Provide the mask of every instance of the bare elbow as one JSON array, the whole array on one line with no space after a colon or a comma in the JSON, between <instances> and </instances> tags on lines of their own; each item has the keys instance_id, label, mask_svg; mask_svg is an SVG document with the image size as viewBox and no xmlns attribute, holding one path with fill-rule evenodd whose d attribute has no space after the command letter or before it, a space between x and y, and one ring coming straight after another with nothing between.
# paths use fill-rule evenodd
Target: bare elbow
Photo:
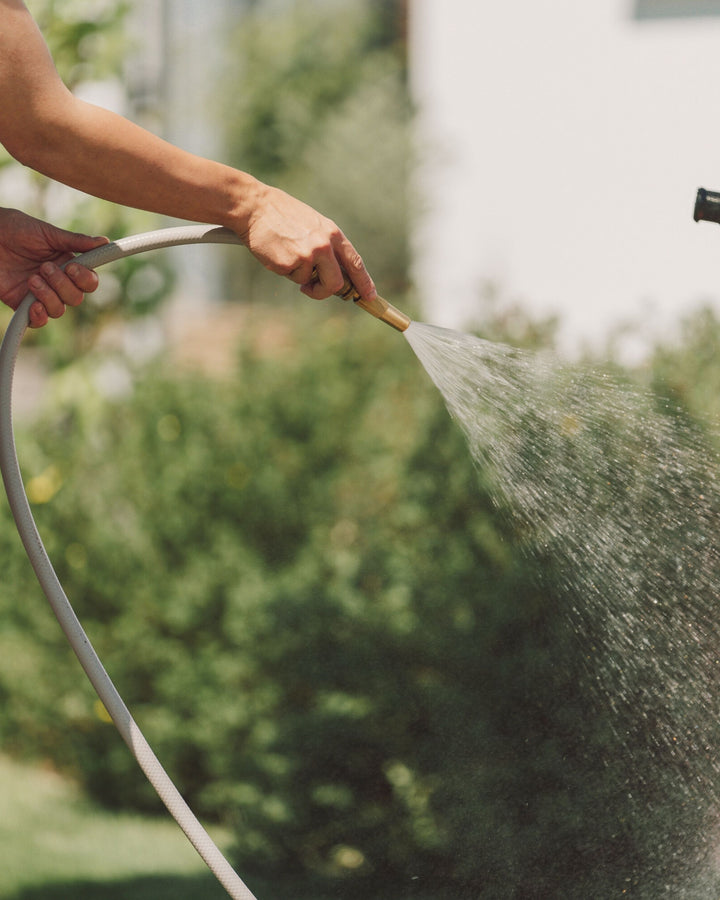
<instances>
[{"instance_id":1,"label":"bare elbow","mask_svg":"<svg viewBox=\"0 0 720 900\"><path fill-rule=\"evenodd\" d=\"M3 142L6 149L16 161L26 167L34 170L43 174L47 174L48 158L51 152L51 147L47 138L41 135L36 135L31 132L27 132L7 142Z\"/></svg>"},{"instance_id":2,"label":"bare elbow","mask_svg":"<svg viewBox=\"0 0 720 900\"><path fill-rule=\"evenodd\" d=\"M64 180L64 173L67 165L63 157L67 156L67 142L62 131L51 127L43 127L37 126L28 129L13 137L7 143L3 140L5 148L15 160L23 166L54 180Z\"/></svg>"},{"instance_id":3,"label":"bare elbow","mask_svg":"<svg viewBox=\"0 0 720 900\"><path fill-rule=\"evenodd\" d=\"M23 154L23 128L19 123L16 116L11 115L8 111L4 111L0 118L0 143L11 157L20 162Z\"/></svg>"},{"instance_id":4,"label":"bare elbow","mask_svg":"<svg viewBox=\"0 0 720 900\"><path fill-rule=\"evenodd\" d=\"M31 168L35 168L34 161L37 156L37 151L35 148L35 143L27 132L22 132L9 135L2 133L2 144L11 157L24 166Z\"/></svg>"},{"instance_id":5,"label":"bare elbow","mask_svg":"<svg viewBox=\"0 0 720 900\"><path fill-rule=\"evenodd\" d=\"M57 159L60 153L63 140L62 113L59 109L53 112L45 105L42 109L15 115L11 124L0 122L0 141L11 156L22 165L52 177L53 161Z\"/></svg>"}]
</instances>

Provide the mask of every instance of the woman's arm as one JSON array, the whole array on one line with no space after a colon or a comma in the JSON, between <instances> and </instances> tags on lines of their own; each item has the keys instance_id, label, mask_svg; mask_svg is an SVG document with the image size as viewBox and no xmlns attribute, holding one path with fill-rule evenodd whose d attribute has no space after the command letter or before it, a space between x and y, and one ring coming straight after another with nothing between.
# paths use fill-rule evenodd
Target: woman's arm
<instances>
[{"instance_id":1,"label":"woman's arm","mask_svg":"<svg viewBox=\"0 0 720 900\"><path fill-rule=\"evenodd\" d=\"M237 169L185 152L118 115L73 97L59 78L43 38L22 0L0 0L0 141L17 160L51 178L103 199L184 219L223 225L232 228L265 267L298 283L307 295L321 299L341 289L343 267L364 299L372 299L377 292L355 248L334 223L305 204Z\"/></svg>"}]
</instances>

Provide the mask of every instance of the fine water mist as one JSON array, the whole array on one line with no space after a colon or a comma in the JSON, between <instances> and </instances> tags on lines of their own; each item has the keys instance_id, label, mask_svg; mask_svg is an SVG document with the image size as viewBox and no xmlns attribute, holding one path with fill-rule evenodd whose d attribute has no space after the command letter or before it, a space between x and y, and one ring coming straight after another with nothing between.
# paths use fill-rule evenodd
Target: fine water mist
<instances>
[{"instance_id":1,"label":"fine water mist","mask_svg":"<svg viewBox=\"0 0 720 900\"><path fill-rule=\"evenodd\" d=\"M404 334L465 435L472 455L491 487L498 509L510 518L521 542L539 561L548 592L564 596L587 696L612 731L613 760L596 760L598 771L611 763L621 771L615 790L618 834L653 828L657 848L642 869L621 854L612 864L622 871L623 895L646 898L665 896L706 900L719 896L720 814L720 493L717 482L718 458L707 435L674 404L613 374L563 362L550 354L523 351L448 330L413 322ZM573 798L569 795L567 815L573 816ZM567 897L581 896L568 884ZM568 852L558 837L558 852Z\"/></svg>"}]
</instances>

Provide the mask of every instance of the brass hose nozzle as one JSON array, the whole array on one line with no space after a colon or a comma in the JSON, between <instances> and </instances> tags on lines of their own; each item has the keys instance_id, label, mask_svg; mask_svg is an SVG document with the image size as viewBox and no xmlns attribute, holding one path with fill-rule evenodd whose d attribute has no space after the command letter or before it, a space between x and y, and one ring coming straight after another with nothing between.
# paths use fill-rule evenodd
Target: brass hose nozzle
<instances>
[{"instance_id":1,"label":"brass hose nozzle","mask_svg":"<svg viewBox=\"0 0 720 900\"><path fill-rule=\"evenodd\" d=\"M411 323L410 318L379 295L372 301L367 301L362 298L346 274L345 281L342 289L334 294L345 300L352 299L354 303L375 317L401 332L405 331Z\"/></svg>"}]
</instances>

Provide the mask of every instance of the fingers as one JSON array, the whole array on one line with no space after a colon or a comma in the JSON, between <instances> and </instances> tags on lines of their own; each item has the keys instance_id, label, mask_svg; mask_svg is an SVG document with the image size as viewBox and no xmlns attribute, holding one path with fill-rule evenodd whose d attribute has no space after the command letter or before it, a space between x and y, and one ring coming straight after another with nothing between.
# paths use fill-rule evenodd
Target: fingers
<instances>
[{"instance_id":1,"label":"fingers","mask_svg":"<svg viewBox=\"0 0 720 900\"><path fill-rule=\"evenodd\" d=\"M307 265L303 265L291 275L292 280L301 285L301 291L313 299L324 299L342 290L345 282L345 275L340 265L334 255L326 253L313 264L308 274Z\"/></svg>"},{"instance_id":2,"label":"fingers","mask_svg":"<svg viewBox=\"0 0 720 900\"><path fill-rule=\"evenodd\" d=\"M39 272L31 276L28 283L30 290L37 299L37 303L32 304L30 311L30 327L42 327L51 318L58 318L63 315L66 305L77 306L82 302L84 294L94 291L98 285L98 278L95 272L71 261L64 270L54 262L44 262L40 268Z\"/></svg>"},{"instance_id":3,"label":"fingers","mask_svg":"<svg viewBox=\"0 0 720 900\"><path fill-rule=\"evenodd\" d=\"M337 255L344 270L363 300L370 301L376 299L377 293L373 280L366 269L361 256L347 238L343 234L337 251Z\"/></svg>"},{"instance_id":4,"label":"fingers","mask_svg":"<svg viewBox=\"0 0 720 900\"><path fill-rule=\"evenodd\" d=\"M297 283L306 295L315 299L323 299L341 290L347 274L363 300L372 301L377 295L374 285L358 253L336 224L304 203L277 189L256 182L251 215L240 219L233 228L256 258L268 269Z\"/></svg>"},{"instance_id":5,"label":"fingers","mask_svg":"<svg viewBox=\"0 0 720 900\"><path fill-rule=\"evenodd\" d=\"M319 282L319 277L317 268L315 264L311 259L300 264L286 275L288 279L301 286Z\"/></svg>"},{"instance_id":6,"label":"fingers","mask_svg":"<svg viewBox=\"0 0 720 900\"><path fill-rule=\"evenodd\" d=\"M99 284L99 279L95 271L73 262L70 262L65 268L64 275L71 280L81 295L78 303L82 301L82 294L91 293L95 291ZM65 300L64 302L68 303L71 301Z\"/></svg>"},{"instance_id":7,"label":"fingers","mask_svg":"<svg viewBox=\"0 0 720 900\"><path fill-rule=\"evenodd\" d=\"M42 223L45 230L45 237L49 245L58 252L70 255L85 252L108 243L109 239L103 236L90 236L82 233L72 232L57 228L46 223Z\"/></svg>"},{"instance_id":8,"label":"fingers","mask_svg":"<svg viewBox=\"0 0 720 900\"><path fill-rule=\"evenodd\" d=\"M31 328L39 328L44 326L49 320L47 312L45 308L40 301L35 301L31 306L29 312L29 324Z\"/></svg>"},{"instance_id":9,"label":"fingers","mask_svg":"<svg viewBox=\"0 0 720 900\"><path fill-rule=\"evenodd\" d=\"M377 295L374 283L364 265L362 258L342 232L338 232L338 236L328 249L318 257L310 272L310 277L304 280L299 279L307 273L307 262L290 274L292 279L300 284L302 292L313 299L324 299L342 290L346 279L350 280L362 299L372 301Z\"/></svg>"}]
</instances>

